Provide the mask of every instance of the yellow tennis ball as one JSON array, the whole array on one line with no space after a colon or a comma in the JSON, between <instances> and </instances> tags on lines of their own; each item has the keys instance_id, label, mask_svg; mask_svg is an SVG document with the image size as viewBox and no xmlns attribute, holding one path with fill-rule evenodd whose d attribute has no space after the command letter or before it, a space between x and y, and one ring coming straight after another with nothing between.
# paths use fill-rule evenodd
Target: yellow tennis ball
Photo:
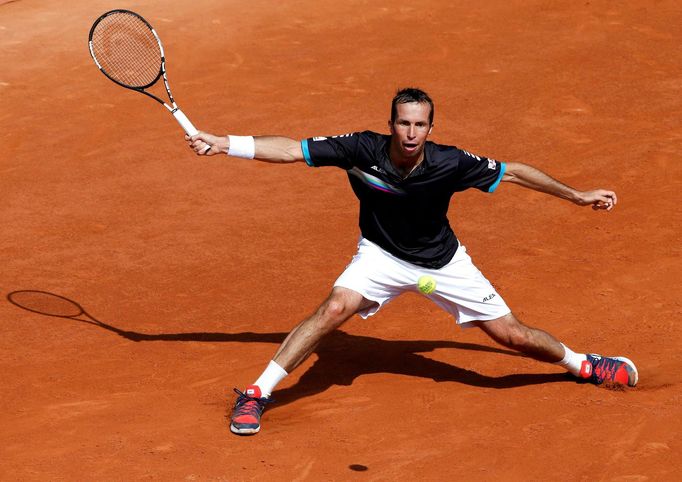
<instances>
[{"instance_id":1,"label":"yellow tennis ball","mask_svg":"<svg viewBox=\"0 0 682 482\"><path fill-rule=\"evenodd\" d=\"M427 295L433 293L436 288L436 282L433 277L428 275L424 275L419 278L417 282L417 286L420 292Z\"/></svg>"}]
</instances>

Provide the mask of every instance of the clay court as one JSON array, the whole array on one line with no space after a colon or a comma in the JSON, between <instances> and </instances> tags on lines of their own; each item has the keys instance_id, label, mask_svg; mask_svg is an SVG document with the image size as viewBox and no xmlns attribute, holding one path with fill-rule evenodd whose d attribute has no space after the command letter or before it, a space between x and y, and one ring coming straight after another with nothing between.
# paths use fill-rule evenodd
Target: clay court
<instances>
[{"instance_id":1,"label":"clay court","mask_svg":"<svg viewBox=\"0 0 682 482\"><path fill-rule=\"evenodd\" d=\"M384 1L97 1L0 0L0 252L0 480L392 481L396 480L677 481L682 467L682 385L680 261L682 114L682 8L678 1L581 1L519 0L394 2ZM356 251L357 203L342 169L259 163L225 157L198 158L188 149L179 126L164 108L142 95L116 86L97 70L87 51L87 35L93 20L112 7L136 10L154 25L165 45L170 83L176 100L198 128L221 134L281 134L298 139L368 129L386 133L391 98L398 88L415 85L427 90L437 104L433 140L504 161L527 162L580 189L615 189L620 203L612 213L594 211L506 183L492 195L470 190L453 197L449 220L476 263L522 320L552 333L577 351L628 356L638 364L641 382L635 389L615 390L577 383L560 369L500 348L477 330L463 330L424 297L406 294L366 321L357 316L324 341L309 360L280 384L257 437L234 437L227 427L233 389L254 381L293 325L314 310ZM89 317L55 316L55 294L81 305Z\"/></svg>"}]
</instances>

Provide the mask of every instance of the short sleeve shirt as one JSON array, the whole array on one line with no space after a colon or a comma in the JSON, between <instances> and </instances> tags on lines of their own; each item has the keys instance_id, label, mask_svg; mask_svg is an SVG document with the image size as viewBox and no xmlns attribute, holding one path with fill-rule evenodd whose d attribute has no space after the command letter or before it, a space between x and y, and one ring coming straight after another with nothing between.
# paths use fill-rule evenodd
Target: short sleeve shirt
<instances>
[{"instance_id":1,"label":"short sleeve shirt","mask_svg":"<svg viewBox=\"0 0 682 482\"><path fill-rule=\"evenodd\" d=\"M335 166L346 170L351 186L360 203L359 225L362 235L399 259L427 268L438 269L446 265L453 257L459 245L447 217L450 199L454 193L470 188L493 192L500 182L505 170L505 164L485 157L477 156L454 146L442 145L426 141L423 162L404 179L389 160L390 136L366 131L337 136L308 138L301 143L306 163L311 166Z\"/></svg>"}]
</instances>

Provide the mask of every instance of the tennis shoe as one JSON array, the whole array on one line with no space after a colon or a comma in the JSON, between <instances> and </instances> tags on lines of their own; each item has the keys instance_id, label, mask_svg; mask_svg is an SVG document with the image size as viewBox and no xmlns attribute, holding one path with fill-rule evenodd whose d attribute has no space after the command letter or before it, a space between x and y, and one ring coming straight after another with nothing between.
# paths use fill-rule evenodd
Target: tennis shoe
<instances>
[{"instance_id":1,"label":"tennis shoe","mask_svg":"<svg viewBox=\"0 0 682 482\"><path fill-rule=\"evenodd\" d=\"M260 388L255 385L250 385L242 392L235 388L234 390L238 396L233 408L230 428L233 433L240 435L250 435L258 433L260 429L260 419L266 404L271 402L270 398L263 397Z\"/></svg>"},{"instance_id":2,"label":"tennis shoe","mask_svg":"<svg viewBox=\"0 0 682 482\"><path fill-rule=\"evenodd\" d=\"M627 358L623 357L605 357L595 354L587 354L587 360L583 361L580 372L580 377L586 381L596 385L600 385L605 382L634 387L638 381L638 372L633 362Z\"/></svg>"}]
</instances>

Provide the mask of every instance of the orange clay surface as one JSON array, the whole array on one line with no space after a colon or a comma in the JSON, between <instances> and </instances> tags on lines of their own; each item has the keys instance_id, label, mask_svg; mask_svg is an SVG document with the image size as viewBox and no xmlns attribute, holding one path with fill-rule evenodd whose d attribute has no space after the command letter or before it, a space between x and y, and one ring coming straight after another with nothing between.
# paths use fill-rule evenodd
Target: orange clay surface
<instances>
[{"instance_id":1,"label":"orange clay surface","mask_svg":"<svg viewBox=\"0 0 682 482\"><path fill-rule=\"evenodd\" d=\"M285 2L187 1L0 0L0 480L138 480L235 481L402 480L677 481L682 467L680 232L682 125L682 16L679 1L426 1L422 2L299 0ZM450 219L474 260L524 322L544 328L577 351L629 356L639 365L640 383L636 389L613 390L575 383L560 370L497 347L477 330L463 330L423 296L405 295L368 320L353 317L278 387L259 436L240 438L229 433L227 418L235 388L255 380L289 330L320 303L355 251L358 206L341 169L270 164L221 157L197 158L186 146L180 128L164 108L143 96L116 86L97 71L87 52L87 33L95 17L116 6L136 10L150 20L165 43L170 81L179 104L200 130L238 134L278 134L299 138L368 129L386 131L390 99L398 87L417 85L437 101L433 139L501 160L529 162L577 188L605 187L617 191L620 203L612 213L598 212L504 183L493 196L473 191L454 196ZM11 304L11 292L37 289L79 302L91 318L71 319L37 313Z\"/></svg>"}]
</instances>

